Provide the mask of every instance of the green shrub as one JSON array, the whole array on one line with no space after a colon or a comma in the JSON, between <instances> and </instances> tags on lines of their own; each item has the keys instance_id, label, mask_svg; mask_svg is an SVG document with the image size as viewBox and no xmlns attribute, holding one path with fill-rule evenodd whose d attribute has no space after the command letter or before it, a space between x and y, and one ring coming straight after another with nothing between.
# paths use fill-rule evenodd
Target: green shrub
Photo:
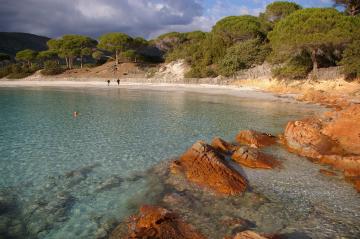
<instances>
[{"instance_id":1,"label":"green shrub","mask_svg":"<svg viewBox=\"0 0 360 239\"><path fill-rule=\"evenodd\" d=\"M45 62L44 63L44 68L41 72L41 74L46 75L55 75L60 74L64 72L64 69L54 61L47 61Z\"/></svg>"},{"instance_id":2,"label":"green shrub","mask_svg":"<svg viewBox=\"0 0 360 239\"><path fill-rule=\"evenodd\" d=\"M343 54L343 59L339 62L342 67L342 71L347 77L348 78L353 78L360 77L360 40L356 40L358 41L355 41L346 48Z\"/></svg>"},{"instance_id":3,"label":"green shrub","mask_svg":"<svg viewBox=\"0 0 360 239\"><path fill-rule=\"evenodd\" d=\"M0 78L3 78L9 75L9 73L10 75L12 71L11 70L11 65L7 65L9 66L5 66L0 68Z\"/></svg>"},{"instance_id":4,"label":"green shrub","mask_svg":"<svg viewBox=\"0 0 360 239\"><path fill-rule=\"evenodd\" d=\"M35 63L33 63L29 69L29 72L35 73L37 71L41 69L40 65Z\"/></svg>"},{"instance_id":5,"label":"green shrub","mask_svg":"<svg viewBox=\"0 0 360 239\"><path fill-rule=\"evenodd\" d=\"M275 68L272 72L273 76L279 79L305 79L311 71L312 69L312 62L310 57L309 54L303 53L288 61L288 62L283 66Z\"/></svg>"},{"instance_id":6,"label":"green shrub","mask_svg":"<svg viewBox=\"0 0 360 239\"><path fill-rule=\"evenodd\" d=\"M227 53L226 54L219 64L219 72L221 75L228 76L234 75L236 72L242 69L247 69L252 67L256 65L262 64L265 60L266 56L269 54L270 50L268 46L263 44L260 39L252 39L246 41L240 42L227 49Z\"/></svg>"},{"instance_id":7,"label":"green shrub","mask_svg":"<svg viewBox=\"0 0 360 239\"><path fill-rule=\"evenodd\" d=\"M199 78L214 77L218 76L218 75L212 67L208 66L192 66L192 68L185 74L185 78Z\"/></svg>"},{"instance_id":8,"label":"green shrub","mask_svg":"<svg viewBox=\"0 0 360 239\"><path fill-rule=\"evenodd\" d=\"M6 77L9 79L19 79L27 77L31 75L36 71L37 67L31 68L27 66L18 64L13 64L11 67L11 73Z\"/></svg>"}]
</instances>

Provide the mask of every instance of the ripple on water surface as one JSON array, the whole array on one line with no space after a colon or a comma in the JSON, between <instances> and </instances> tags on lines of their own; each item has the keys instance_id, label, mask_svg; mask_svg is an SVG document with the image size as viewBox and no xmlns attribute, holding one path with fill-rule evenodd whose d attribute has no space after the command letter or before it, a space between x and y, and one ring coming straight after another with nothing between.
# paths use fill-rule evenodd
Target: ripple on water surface
<instances>
[{"instance_id":1,"label":"ripple on water surface","mask_svg":"<svg viewBox=\"0 0 360 239\"><path fill-rule=\"evenodd\" d=\"M4 229L9 237L16 234L25 237L35 236L39 238L94 238L104 236L107 229L137 210L139 203L162 203L162 196L180 192L156 178L149 169L160 162L178 155L198 139L209 141L216 135L231 140L240 129L251 129L279 134L288 120L301 118L319 111L316 107L292 102L253 99L230 96L198 94L186 92L168 92L118 89L80 90L48 89L0 89L0 166L1 206L7 205L6 210L1 209L0 222L0 236ZM251 221L250 227L260 231L289 233L289 235L305 235L315 238L329 238L340 236L355 238L359 235L359 197L351 187L340 179L326 177L318 173L319 166L272 146L268 151L284 160L284 168L280 170L266 171L241 169L246 174L254 191L243 198L220 199L194 194L181 196L190 197L199 205L184 207L183 214L190 222L197 223L202 230L212 232L211 225L219 230L214 231L215 238L221 238L220 233L231 233L242 228L233 227L228 230L213 220L203 220L211 215L222 220L227 218L242 217ZM263 206L247 202L247 198L253 198L255 192L268 200ZM72 118L72 111L80 111L80 117Z\"/></svg>"}]
</instances>

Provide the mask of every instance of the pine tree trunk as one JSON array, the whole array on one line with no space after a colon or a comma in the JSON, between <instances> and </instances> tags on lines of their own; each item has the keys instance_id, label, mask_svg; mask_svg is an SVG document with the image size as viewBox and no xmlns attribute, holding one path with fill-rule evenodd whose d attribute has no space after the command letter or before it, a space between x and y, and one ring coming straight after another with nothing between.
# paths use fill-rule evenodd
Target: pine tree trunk
<instances>
[{"instance_id":1,"label":"pine tree trunk","mask_svg":"<svg viewBox=\"0 0 360 239\"><path fill-rule=\"evenodd\" d=\"M80 57L81 69L83 68L83 56Z\"/></svg>"},{"instance_id":2,"label":"pine tree trunk","mask_svg":"<svg viewBox=\"0 0 360 239\"><path fill-rule=\"evenodd\" d=\"M350 6L350 11L349 12L350 16L355 16L356 14L356 8L357 7L353 6L351 8Z\"/></svg>"},{"instance_id":3,"label":"pine tree trunk","mask_svg":"<svg viewBox=\"0 0 360 239\"><path fill-rule=\"evenodd\" d=\"M116 57L115 55L116 59L115 62L116 60L116 65L120 64L119 63L119 57L118 53L119 55L118 50L116 50Z\"/></svg>"},{"instance_id":4,"label":"pine tree trunk","mask_svg":"<svg viewBox=\"0 0 360 239\"><path fill-rule=\"evenodd\" d=\"M313 63L313 75L316 79L318 75L318 64L316 56L317 54L317 49L312 49L311 54L311 59Z\"/></svg>"},{"instance_id":5,"label":"pine tree trunk","mask_svg":"<svg viewBox=\"0 0 360 239\"><path fill-rule=\"evenodd\" d=\"M68 59L69 58L65 57L66 65L67 70L69 68L69 64Z\"/></svg>"}]
</instances>

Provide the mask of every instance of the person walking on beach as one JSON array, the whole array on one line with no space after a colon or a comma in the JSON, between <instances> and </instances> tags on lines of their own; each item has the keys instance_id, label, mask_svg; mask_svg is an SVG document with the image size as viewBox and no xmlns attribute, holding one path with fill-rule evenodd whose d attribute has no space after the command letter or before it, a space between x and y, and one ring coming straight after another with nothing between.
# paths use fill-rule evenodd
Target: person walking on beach
<instances>
[{"instance_id":1,"label":"person walking on beach","mask_svg":"<svg viewBox=\"0 0 360 239\"><path fill-rule=\"evenodd\" d=\"M117 81L118 87L120 83L120 79L118 77Z\"/></svg>"},{"instance_id":2,"label":"person walking on beach","mask_svg":"<svg viewBox=\"0 0 360 239\"><path fill-rule=\"evenodd\" d=\"M108 86L110 85L110 80L107 80Z\"/></svg>"}]
</instances>

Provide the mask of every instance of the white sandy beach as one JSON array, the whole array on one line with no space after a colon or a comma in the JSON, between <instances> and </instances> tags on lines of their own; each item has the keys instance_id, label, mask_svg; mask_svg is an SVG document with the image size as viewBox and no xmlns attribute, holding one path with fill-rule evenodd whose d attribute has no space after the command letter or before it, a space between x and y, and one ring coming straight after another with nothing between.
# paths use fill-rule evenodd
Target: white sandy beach
<instances>
[{"instance_id":1,"label":"white sandy beach","mask_svg":"<svg viewBox=\"0 0 360 239\"><path fill-rule=\"evenodd\" d=\"M109 87L105 81L76 81L54 80L38 80L40 81L32 80L31 81L25 80L18 80L14 81L0 81L0 87L23 87L40 88L44 87L59 88L88 88L111 89L115 89L120 88L132 90L144 90L171 91L178 91L200 93L212 94L229 95L241 97L263 99L271 100L280 99L272 93L262 91L254 87L241 87L233 85L221 85L199 84L186 84L164 83L147 83L125 82L121 82L119 87L116 82L112 81Z\"/></svg>"}]
</instances>

